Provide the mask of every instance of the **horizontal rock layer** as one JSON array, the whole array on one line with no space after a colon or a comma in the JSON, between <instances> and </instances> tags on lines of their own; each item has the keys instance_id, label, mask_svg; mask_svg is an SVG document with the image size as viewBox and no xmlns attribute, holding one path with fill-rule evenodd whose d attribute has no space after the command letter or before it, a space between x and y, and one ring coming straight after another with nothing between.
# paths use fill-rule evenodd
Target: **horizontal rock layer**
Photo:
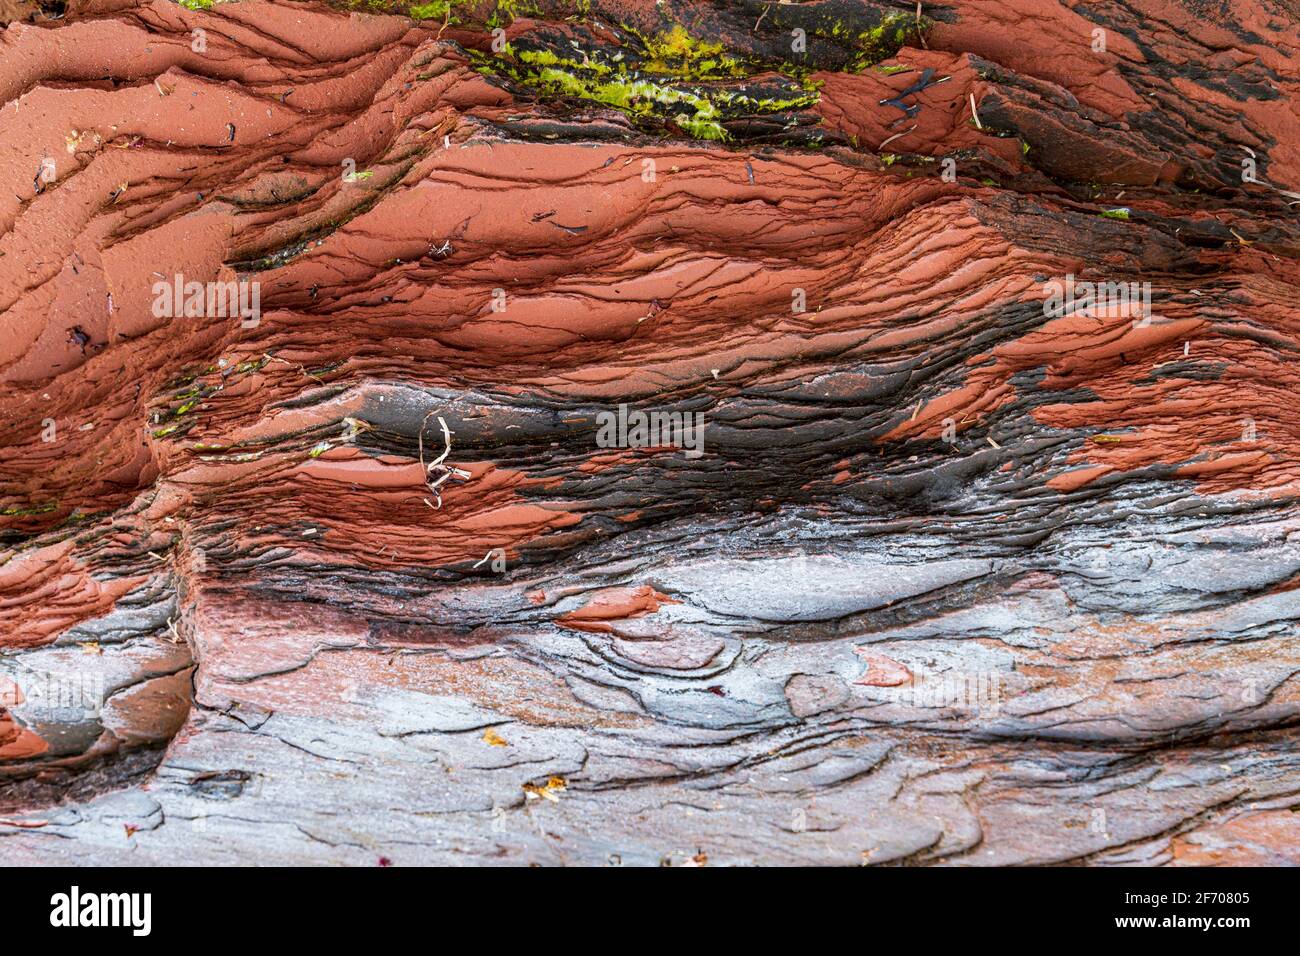
<instances>
[{"instance_id":1,"label":"horizontal rock layer","mask_svg":"<svg viewBox=\"0 0 1300 956\"><path fill-rule=\"evenodd\" d=\"M0 859L13 863L352 863L1261 864L1299 861L1300 537L1296 359L1300 341L1300 13L1288 2L974 0L898 7L859 0L348 3L79 0L0 5L0 412ZM638 412L678 415L669 430L637 432ZM208 282L249 293L215 306Z\"/></svg>"}]
</instances>

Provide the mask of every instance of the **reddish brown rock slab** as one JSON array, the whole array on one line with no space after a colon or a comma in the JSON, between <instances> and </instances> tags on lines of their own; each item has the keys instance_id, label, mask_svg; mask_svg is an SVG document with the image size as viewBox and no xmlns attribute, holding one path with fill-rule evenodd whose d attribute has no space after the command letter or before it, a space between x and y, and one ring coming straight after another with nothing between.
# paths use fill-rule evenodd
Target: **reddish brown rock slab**
<instances>
[{"instance_id":1,"label":"reddish brown rock slab","mask_svg":"<svg viewBox=\"0 0 1300 956\"><path fill-rule=\"evenodd\" d=\"M0 853L8 863L395 864L902 864L1268 865L1294 862L1300 699L1300 436L1293 415L1300 327L1300 21L1287 5L962 0L917 11L864 1L591 0L584 8L540 0L523 17L494 0L473 0L432 21L402 2L359 13L337 4L242 0L193 11L167 0L87 0L66 6L0 5L0 557ZM186 304L185 283L258 284L256 315ZM628 414L660 417L639 438Z\"/></svg>"},{"instance_id":2,"label":"reddish brown rock slab","mask_svg":"<svg viewBox=\"0 0 1300 956\"><path fill-rule=\"evenodd\" d=\"M1292 808L1248 813L1224 823L1195 830L1175 841L1173 846L1174 866L1300 866L1300 819Z\"/></svg>"}]
</instances>

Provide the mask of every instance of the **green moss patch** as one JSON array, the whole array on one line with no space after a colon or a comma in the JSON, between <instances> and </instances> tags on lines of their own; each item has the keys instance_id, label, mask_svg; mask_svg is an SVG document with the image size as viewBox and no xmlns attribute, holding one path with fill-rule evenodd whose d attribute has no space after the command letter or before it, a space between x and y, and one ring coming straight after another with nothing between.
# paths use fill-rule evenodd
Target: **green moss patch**
<instances>
[{"instance_id":1,"label":"green moss patch","mask_svg":"<svg viewBox=\"0 0 1300 956\"><path fill-rule=\"evenodd\" d=\"M726 51L721 44L692 37L684 28L677 26L649 37L628 30L624 48L570 41L567 45L534 40L507 48L498 56L477 55L476 65L484 74L504 76L547 97L576 98L608 106L626 114L648 131L660 131L670 124L692 138L719 141L733 139L726 123L756 117L776 117L808 108L820 98L814 84L778 76L749 81L759 68Z\"/></svg>"}]
</instances>

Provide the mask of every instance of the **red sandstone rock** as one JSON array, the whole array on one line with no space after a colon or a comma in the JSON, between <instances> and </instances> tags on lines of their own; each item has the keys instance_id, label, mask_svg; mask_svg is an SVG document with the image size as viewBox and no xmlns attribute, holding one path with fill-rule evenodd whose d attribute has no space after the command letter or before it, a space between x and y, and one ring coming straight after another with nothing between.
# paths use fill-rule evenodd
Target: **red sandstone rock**
<instances>
[{"instance_id":1,"label":"red sandstone rock","mask_svg":"<svg viewBox=\"0 0 1300 956\"><path fill-rule=\"evenodd\" d=\"M0 563L0 828L7 862L124 862L128 850L97 840L97 820L136 816L130 862L501 862L658 862L686 849L716 863L1292 863L1300 673L1295 352L1300 342L1300 28L1293 10L1260 0L1222 10L1160 0L1073 8L1048 0L967 0L914 13L875 3L593 0L583 16L555 0L515 19L478 0L433 19L256 0L190 10L166 0L72 0L61 19L25 3L0 7ZM619 407L705 417L700 456L665 440L602 448L597 427ZM186 282L259 284L257 319L157 305L178 274ZM1128 300L1047 312L1048 285L1150 283L1150 310Z\"/></svg>"}]
</instances>

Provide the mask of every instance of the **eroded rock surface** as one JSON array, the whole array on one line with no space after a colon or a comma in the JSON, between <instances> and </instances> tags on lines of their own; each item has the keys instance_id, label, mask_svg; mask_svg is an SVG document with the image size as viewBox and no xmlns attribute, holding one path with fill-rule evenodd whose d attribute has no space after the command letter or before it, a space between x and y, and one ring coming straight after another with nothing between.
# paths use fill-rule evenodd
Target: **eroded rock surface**
<instances>
[{"instance_id":1,"label":"eroded rock surface","mask_svg":"<svg viewBox=\"0 0 1300 956\"><path fill-rule=\"evenodd\" d=\"M1296 360L1300 350L1300 13L1292 2L968 0L946 4L689 0L367 3L76 0L0 7L0 524L0 859L7 863L344 863L1271 864L1300 862L1300 531ZM176 278L259 289L256 311L186 309ZM1046 307L1049 287L1070 282L1149 284L1150 298ZM653 441L601 438L618 406L689 416Z\"/></svg>"}]
</instances>

